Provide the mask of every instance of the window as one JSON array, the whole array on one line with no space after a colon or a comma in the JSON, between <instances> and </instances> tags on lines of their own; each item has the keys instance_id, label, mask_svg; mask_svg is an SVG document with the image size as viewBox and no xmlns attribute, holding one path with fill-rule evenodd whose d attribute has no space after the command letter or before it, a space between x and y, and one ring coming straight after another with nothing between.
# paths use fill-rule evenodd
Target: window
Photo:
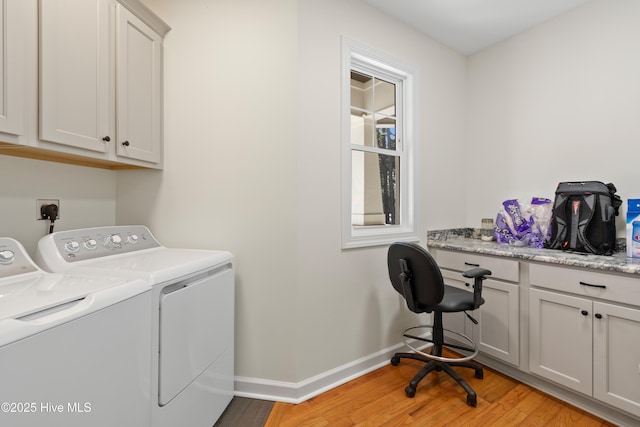
<instances>
[{"instance_id":1,"label":"window","mask_svg":"<svg viewBox=\"0 0 640 427\"><path fill-rule=\"evenodd\" d=\"M348 40L343 40L343 103L342 218L342 247L347 248L386 244L399 240L417 240L415 189L414 145L412 140L415 135L411 118L413 114L413 92L415 85L415 77L411 67L397 60Z\"/></svg>"}]
</instances>

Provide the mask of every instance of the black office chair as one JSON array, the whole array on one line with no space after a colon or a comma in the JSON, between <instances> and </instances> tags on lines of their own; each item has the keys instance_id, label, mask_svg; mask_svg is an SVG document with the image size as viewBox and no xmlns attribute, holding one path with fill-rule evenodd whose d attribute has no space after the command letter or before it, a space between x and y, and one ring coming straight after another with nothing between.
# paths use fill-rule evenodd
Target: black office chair
<instances>
[{"instance_id":1,"label":"black office chair","mask_svg":"<svg viewBox=\"0 0 640 427\"><path fill-rule=\"evenodd\" d=\"M439 267L428 251L415 243L393 243L388 249L388 267L390 279L395 290L403 295L409 309L416 313L433 313L433 325L424 325L408 328L403 333L405 344L414 352L406 353L396 353L391 359L391 364L397 366L402 358L409 358L427 363L413 378L405 389L407 397L414 397L418 383L433 370L444 371L463 387L467 394L467 405L477 406L476 392L451 368L456 366L474 369L476 378L483 379L483 370L481 366L470 361L477 353L477 346L468 336L452 331L448 331L462 339L463 345L445 342L442 313L465 312L472 322L477 323L467 312L476 309L485 302L482 297L482 282L491 271L481 268L475 268L463 273L463 277L474 278L473 293L446 285L445 286ZM443 347L451 348L462 356L454 358L443 357L442 353ZM426 353L413 346L417 343L432 343L430 353ZM426 338L421 334L415 335L413 331L426 329L431 331L431 338Z\"/></svg>"}]
</instances>

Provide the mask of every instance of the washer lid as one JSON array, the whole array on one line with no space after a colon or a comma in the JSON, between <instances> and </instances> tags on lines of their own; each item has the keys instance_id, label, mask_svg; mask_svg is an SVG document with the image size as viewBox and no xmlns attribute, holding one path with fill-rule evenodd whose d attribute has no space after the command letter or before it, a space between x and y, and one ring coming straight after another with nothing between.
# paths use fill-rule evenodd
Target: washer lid
<instances>
[{"instance_id":1,"label":"washer lid","mask_svg":"<svg viewBox=\"0 0 640 427\"><path fill-rule=\"evenodd\" d=\"M90 274L102 274L114 276L139 278L147 281L153 285L161 284L182 278L189 275L225 265L233 262L233 256L229 251L170 248L161 247L125 254L121 254L113 256L78 262L68 271L83 272Z\"/></svg>"},{"instance_id":2,"label":"washer lid","mask_svg":"<svg viewBox=\"0 0 640 427\"><path fill-rule=\"evenodd\" d=\"M21 244L12 238L0 237L0 321L7 319L15 319L83 298L89 294L129 282L125 278L103 277L103 275L75 274L58 274L48 273L38 268Z\"/></svg>"},{"instance_id":3,"label":"washer lid","mask_svg":"<svg viewBox=\"0 0 640 427\"><path fill-rule=\"evenodd\" d=\"M0 279L0 321L7 319L15 319L70 302L81 299L92 293L127 283L124 278L86 276L82 275L68 275L40 272L17 276L12 279Z\"/></svg>"}]
</instances>

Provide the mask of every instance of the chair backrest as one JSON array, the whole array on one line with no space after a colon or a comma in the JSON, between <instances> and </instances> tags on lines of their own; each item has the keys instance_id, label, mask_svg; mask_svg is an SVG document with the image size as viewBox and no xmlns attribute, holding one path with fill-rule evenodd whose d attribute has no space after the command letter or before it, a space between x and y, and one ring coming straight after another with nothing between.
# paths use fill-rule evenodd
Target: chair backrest
<instances>
[{"instance_id":1,"label":"chair backrest","mask_svg":"<svg viewBox=\"0 0 640 427\"><path fill-rule=\"evenodd\" d=\"M441 302L444 296L444 283L441 272L435 260L427 250L415 243L397 242L389 247L387 260L390 279L395 290L404 297L410 310L418 313L428 311L426 307L435 305Z\"/></svg>"}]
</instances>

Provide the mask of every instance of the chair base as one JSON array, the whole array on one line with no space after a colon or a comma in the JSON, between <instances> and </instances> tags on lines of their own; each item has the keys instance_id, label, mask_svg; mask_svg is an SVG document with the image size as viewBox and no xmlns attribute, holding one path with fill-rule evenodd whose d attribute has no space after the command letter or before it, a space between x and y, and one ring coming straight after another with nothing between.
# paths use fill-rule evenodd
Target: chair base
<instances>
[{"instance_id":1,"label":"chair base","mask_svg":"<svg viewBox=\"0 0 640 427\"><path fill-rule=\"evenodd\" d=\"M405 389L406 396L412 399L415 395L416 391L419 382L431 372L435 370L445 372L451 377L464 389L467 394L467 404L473 407L477 406L477 396L475 392L469 385L452 367L463 367L475 370L475 377L479 379L483 379L483 368L479 365L475 363L466 361L460 362L443 362L438 360L434 360L415 353L396 353L391 359L391 364L396 367L402 358L407 358L425 362L426 364L411 380L409 384Z\"/></svg>"},{"instance_id":2,"label":"chair base","mask_svg":"<svg viewBox=\"0 0 640 427\"><path fill-rule=\"evenodd\" d=\"M461 367L474 369L476 378L483 379L483 367L470 361L478 352L476 344L468 336L442 328L441 313L435 316L435 325L421 325L408 328L403 333L405 344L414 352L398 352L391 359L391 364L397 366L402 358L414 359L425 363L424 367L414 376L405 390L407 397L413 398L420 381L432 371L443 371L456 381L467 392L467 404L473 407L477 406L477 396L475 392L469 385L452 367ZM444 342L444 330L456 335L471 346L469 347ZM470 353L467 357L463 355L453 358L443 357L442 350L447 347ZM431 353L426 353L415 347L413 341L431 343ZM409 333L420 329L431 329L433 339Z\"/></svg>"},{"instance_id":3,"label":"chair base","mask_svg":"<svg viewBox=\"0 0 640 427\"><path fill-rule=\"evenodd\" d=\"M434 329L434 325L420 325L407 328L403 332L403 340L405 344L409 349L418 354L423 356L428 359L444 362L464 362L472 360L478 353L478 349L474 341L464 334L444 328ZM460 350L469 354L459 356L454 358L442 357L442 347L447 347L456 350ZM445 331L457 336L464 342L465 340L468 346L449 343L445 343L443 334ZM439 335L439 338L431 339L409 333L412 331L423 329L428 329L432 331L433 336ZM432 348L431 353L425 353L418 348L414 346L413 341L432 343Z\"/></svg>"}]
</instances>

